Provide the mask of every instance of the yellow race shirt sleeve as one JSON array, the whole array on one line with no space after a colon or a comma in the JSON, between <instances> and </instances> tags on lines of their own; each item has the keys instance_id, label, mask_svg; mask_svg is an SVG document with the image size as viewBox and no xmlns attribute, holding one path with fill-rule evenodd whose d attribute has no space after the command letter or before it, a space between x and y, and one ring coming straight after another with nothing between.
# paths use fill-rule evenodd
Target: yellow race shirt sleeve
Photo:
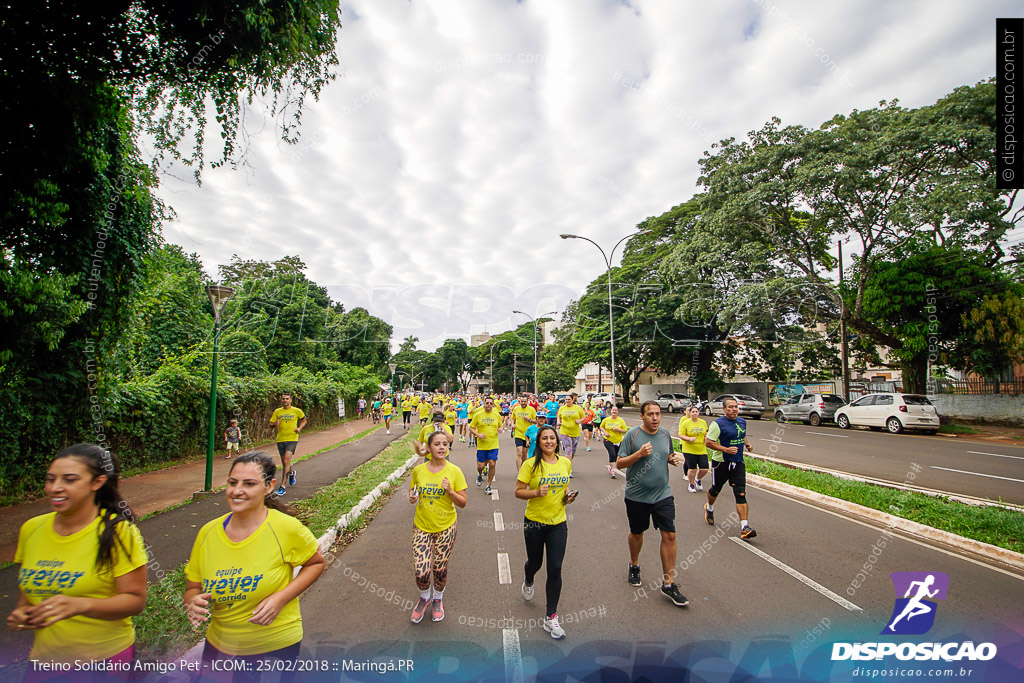
<instances>
[{"instance_id":1,"label":"yellow race shirt sleeve","mask_svg":"<svg viewBox=\"0 0 1024 683\"><path fill-rule=\"evenodd\" d=\"M534 459L526 459L519 471L517 480L526 483L531 491L545 484L549 486L547 495L528 499L525 515L529 520L549 525L555 525L566 521L566 507L563 501L565 491L568 486L572 469L571 460L560 455L555 464L548 464L541 459L537 468L533 470Z\"/></svg>"},{"instance_id":2,"label":"yellow race shirt sleeve","mask_svg":"<svg viewBox=\"0 0 1024 683\"><path fill-rule=\"evenodd\" d=\"M113 566L101 569L96 566L99 543L98 535L99 517L83 529L69 536L61 536L53 530L54 512L27 520L20 529L15 559L20 566L18 584L32 606L54 595L102 599L119 595L115 579L146 565L147 555L139 528L126 522L119 523L116 530L118 540L113 545ZM30 657L37 660L71 662L76 659L91 660L106 659L130 647L136 640L131 618L104 620L75 615L45 628L34 630L34 641Z\"/></svg>"},{"instance_id":3,"label":"yellow race shirt sleeve","mask_svg":"<svg viewBox=\"0 0 1024 683\"><path fill-rule=\"evenodd\" d=\"M428 463L421 464L414 468L409 490L417 490L419 495L414 521L415 526L428 533L436 533L449 528L456 520L456 506L441 485L443 479L448 478L452 490L458 492L467 489L466 480L460 468L448 462L443 470L437 473L429 472Z\"/></svg>"}]
</instances>

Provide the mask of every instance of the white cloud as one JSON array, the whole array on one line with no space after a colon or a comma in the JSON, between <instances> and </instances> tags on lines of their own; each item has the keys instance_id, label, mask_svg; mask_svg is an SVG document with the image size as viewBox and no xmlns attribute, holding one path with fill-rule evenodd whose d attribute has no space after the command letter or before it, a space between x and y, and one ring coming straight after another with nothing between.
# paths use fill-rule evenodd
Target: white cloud
<instances>
[{"instance_id":1,"label":"white cloud","mask_svg":"<svg viewBox=\"0 0 1024 683\"><path fill-rule=\"evenodd\" d=\"M251 140L251 172L210 169L201 188L166 176L160 193L179 215L164 231L168 240L200 254L211 273L235 253L245 258L272 259L296 253L308 264L310 277L321 285L356 285L368 291L396 286L408 298L422 286L499 285L510 294L494 302L507 305L533 284L550 283L563 306L566 292L579 292L605 269L601 257L591 245L557 239L560 232L582 233L609 247L647 217L657 215L694 195L700 155L718 138L741 137L776 114L789 123L816 126L836 114L875 106L880 99L899 98L904 107L929 104L956 87L990 77L994 68L994 17L1018 14L1015 3L942 1L816 3L737 0L726 2L407 2L400 0L346 2L337 46L342 74L307 108L299 146L281 144L268 122ZM415 333L428 349L450 336L504 329L523 320L518 316L445 314L430 310L431 323L418 332L396 326L396 340ZM370 311L396 324L404 319L379 301Z\"/></svg>"}]
</instances>

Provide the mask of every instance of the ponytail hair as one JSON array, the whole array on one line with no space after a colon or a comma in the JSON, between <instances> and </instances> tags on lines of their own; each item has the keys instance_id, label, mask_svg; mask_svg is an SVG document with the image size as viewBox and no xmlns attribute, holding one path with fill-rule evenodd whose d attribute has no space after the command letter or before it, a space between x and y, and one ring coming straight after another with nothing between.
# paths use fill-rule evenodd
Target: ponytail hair
<instances>
[{"instance_id":1,"label":"ponytail hair","mask_svg":"<svg viewBox=\"0 0 1024 683\"><path fill-rule=\"evenodd\" d=\"M276 475L277 467L270 455L260 450L239 455L232 463L229 473L234 469L236 465L249 463L256 464L260 471L264 485L269 485ZM290 506L281 501L276 492L273 491L264 498L265 506L283 513L294 516Z\"/></svg>"},{"instance_id":2,"label":"ponytail hair","mask_svg":"<svg viewBox=\"0 0 1024 683\"><path fill-rule=\"evenodd\" d=\"M552 431L556 436L554 452L558 456L560 449L560 439L554 427L550 425L544 425L539 428L535 437L536 443L534 450L533 462L531 474L535 473L539 466L543 456L542 450L540 446L540 437L543 432L547 430Z\"/></svg>"},{"instance_id":3,"label":"ponytail hair","mask_svg":"<svg viewBox=\"0 0 1024 683\"><path fill-rule=\"evenodd\" d=\"M100 519L99 532L99 546L95 564L100 571L112 569L114 564L113 556L115 543L121 546L122 550L127 553L131 552L117 533L117 526L122 522L135 523L135 516L128 504L120 494L118 486L118 463L113 454L97 445L86 443L81 443L67 447L56 454L53 460L69 457L75 457L87 467L94 479L101 475L106 475L106 481L94 494L94 502L98 505Z\"/></svg>"}]
</instances>

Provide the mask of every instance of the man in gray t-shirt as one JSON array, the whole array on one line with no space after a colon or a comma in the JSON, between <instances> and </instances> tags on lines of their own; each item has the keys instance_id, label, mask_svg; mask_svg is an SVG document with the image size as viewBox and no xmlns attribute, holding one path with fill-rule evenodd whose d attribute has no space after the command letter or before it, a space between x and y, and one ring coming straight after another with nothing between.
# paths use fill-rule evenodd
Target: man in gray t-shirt
<instances>
[{"instance_id":1,"label":"man in gray t-shirt","mask_svg":"<svg viewBox=\"0 0 1024 683\"><path fill-rule=\"evenodd\" d=\"M661 556L663 568L662 593L680 607L690 604L674 582L676 551L674 519L675 515L674 499L669 482L668 465L678 466L684 460L683 455L673 452L672 438L668 431L660 427L660 408L654 400L641 404L642 426L630 428L623 438L616 463L617 469L626 469L626 483L625 502L630 532L628 536L630 559L628 580L631 585L641 586L639 556L643 543L643 535L653 519L654 527L661 532Z\"/></svg>"}]
</instances>

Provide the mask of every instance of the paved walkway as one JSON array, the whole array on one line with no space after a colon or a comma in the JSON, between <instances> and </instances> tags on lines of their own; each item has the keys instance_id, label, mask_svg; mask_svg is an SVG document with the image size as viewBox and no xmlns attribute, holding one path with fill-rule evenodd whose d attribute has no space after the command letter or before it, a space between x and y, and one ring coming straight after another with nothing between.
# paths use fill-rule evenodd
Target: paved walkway
<instances>
[{"instance_id":1,"label":"paved walkway","mask_svg":"<svg viewBox=\"0 0 1024 683\"><path fill-rule=\"evenodd\" d=\"M136 515L140 517L190 499L193 493L202 489L205 481L206 460L204 456L187 463L126 478L121 481L120 489ZM10 506L0 507L0 562L13 561L16 549L18 532L22 524L30 518L52 511L50 505L44 497L33 502ZM343 441L373 426L370 420L352 420L330 428L302 435L299 442L298 457L315 452ZM226 478L231 460L221 455L215 455L212 480L215 488L223 484ZM266 443L258 446L253 450L263 450L271 454L279 462L275 443Z\"/></svg>"}]
</instances>

